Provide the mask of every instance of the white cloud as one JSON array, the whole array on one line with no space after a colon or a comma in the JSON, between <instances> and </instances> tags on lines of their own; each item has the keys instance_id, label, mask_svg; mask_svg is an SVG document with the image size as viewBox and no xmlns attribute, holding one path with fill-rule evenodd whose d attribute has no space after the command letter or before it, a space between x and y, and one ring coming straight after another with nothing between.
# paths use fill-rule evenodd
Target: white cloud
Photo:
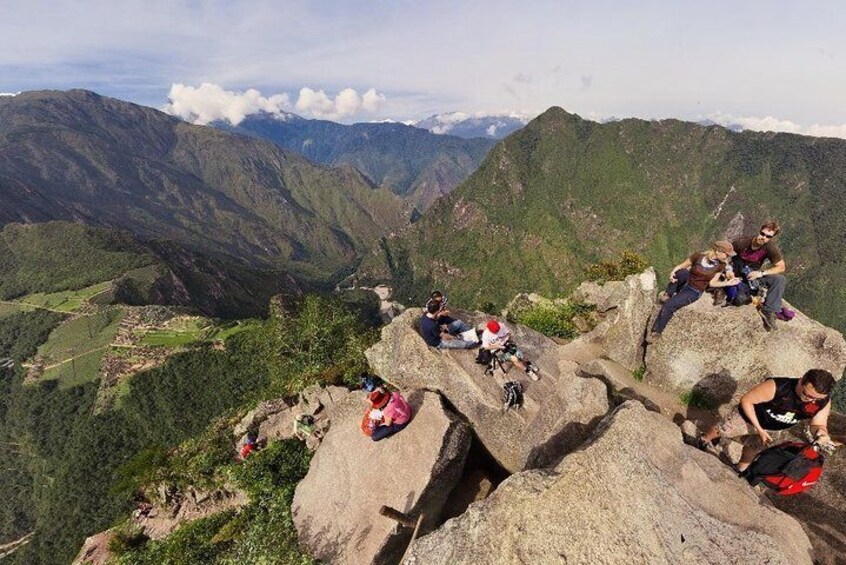
<instances>
[{"instance_id":1,"label":"white cloud","mask_svg":"<svg viewBox=\"0 0 846 565\"><path fill-rule=\"evenodd\" d=\"M227 91L215 84L204 83L198 88L181 84L173 84L168 95L169 102L165 107L165 111L197 124L204 125L216 120L227 120L233 125L239 124L246 116L261 112L266 112L280 117L284 116L284 111L291 108L288 95L283 93L265 97L257 89L249 89L244 92Z\"/></svg>"},{"instance_id":2,"label":"white cloud","mask_svg":"<svg viewBox=\"0 0 846 565\"><path fill-rule=\"evenodd\" d=\"M385 95L378 92L372 88L366 91L362 97L362 107L365 111L372 112L376 112L386 100Z\"/></svg>"},{"instance_id":3,"label":"white cloud","mask_svg":"<svg viewBox=\"0 0 846 565\"><path fill-rule=\"evenodd\" d=\"M289 96L286 92L266 97L257 89L249 89L243 92L227 91L217 84L203 83L199 88L180 84L173 84L168 95L169 102L163 110L196 124L204 125L217 120L225 120L234 125L238 125L246 116L262 112L268 113L283 120L292 107ZM326 119L341 119L351 117L361 112L374 113L387 98L371 87L362 97L354 88L346 88L340 91L333 100L322 90L302 88L296 103L296 110L305 116Z\"/></svg>"},{"instance_id":4,"label":"white cloud","mask_svg":"<svg viewBox=\"0 0 846 565\"><path fill-rule=\"evenodd\" d=\"M816 124L806 127L792 121L779 119L771 116L762 117L746 116L738 117L718 112L707 116L716 123L727 126L737 124L748 130L757 131L782 132L821 137L829 137L846 138L846 124L836 125L830 125Z\"/></svg>"},{"instance_id":5,"label":"white cloud","mask_svg":"<svg viewBox=\"0 0 846 565\"><path fill-rule=\"evenodd\" d=\"M378 92L372 88L360 96L354 88L346 88L339 92L333 100L322 90L314 90L305 86L300 91L296 106L297 111L317 118L335 120L350 117L362 111L371 113L376 111L386 99L385 95Z\"/></svg>"}]
</instances>

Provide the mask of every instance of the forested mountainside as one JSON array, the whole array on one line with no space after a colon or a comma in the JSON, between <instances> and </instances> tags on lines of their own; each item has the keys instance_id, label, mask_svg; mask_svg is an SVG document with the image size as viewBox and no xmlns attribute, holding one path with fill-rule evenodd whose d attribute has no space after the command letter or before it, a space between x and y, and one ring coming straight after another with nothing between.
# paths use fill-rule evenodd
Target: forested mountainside
<instances>
[{"instance_id":1,"label":"forested mountainside","mask_svg":"<svg viewBox=\"0 0 846 565\"><path fill-rule=\"evenodd\" d=\"M438 198L450 192L473 172L495 142L487 139L465 139L450 135L437 135L426 130L397 123L361 123L346 125L324 120L308 120L293 114L285 114L282 119L269 115L249 116L236 126L231 126L226 122L217 122L216 127L269 140L285 148L295 151L316 162L331 165L352 165L377 186L383 187L401 196L422 211L427 208Z\"/></svg>"},{"instance_id":2,"label":"forested mountainside","mask_svg":"<svg viewBox=\"0 0 846 565\"><path fill-rule=\"evenodd\" d=\"M269 395L285 395L317 380L330 383L361 371L362 350L373 337L363 318L373 315L375 296L346 292L347 305L326 298L303 297L296 282L284 273L258 271L230 261L202 256L170 242L140 242L125 233L66 222L6 225L0 235L0 412L0 455L6 463L0 470L0 496L5 500L0 516L1 543L25 540L3 562L27 564L70 562L86 536L128 515L142 474L158 469L170 449L201 434L212 422ZM268 292L278 291L273 318L268 320Z\"/></svg>"},{"instance_id":3,"label":"forested mountainside","mask_svg":"<svg viewBox=\"0 0 846 565\"><path fill-rule=\"evenodd\" d=\"M353 167L333 168L318 165L271 143L210 128L190 125L156 110L78 90L30 92L0 99L0 226L11 222L80 221L93 225L123 229L142 239L168 239L200 251L233 256L252 265L284 267L302 276L324 279L352 266L377 239L407 222L402 200L386 189L376 188Z\"/></svg>"},{"instance_id":4,"label":"forested mountainside","mask_svg":"<svg viewBox=\"0 0 846 565\"><path fill-rule=\"evenodd\" d=\"M448 288L457 300L470 306L501 305L517 292L530 290L558 296L571 288L591 263L615 258L625 249L642 253L663 273L695 250L704 249L713 238L756 233L763 220L777 219L783 228L777 240L788 262L788 299L825 323L846 329L846 261L846 141L786 134L748 132L736 133L718 126L707 127L674 120L648 121L629 119L600 125L553 107L494 148L476 173L400 236L386 239L364 262L358 274L362 280L390 280L397 288L398 300L420 299L430 287Z\"/></svg>"}]
</instances>

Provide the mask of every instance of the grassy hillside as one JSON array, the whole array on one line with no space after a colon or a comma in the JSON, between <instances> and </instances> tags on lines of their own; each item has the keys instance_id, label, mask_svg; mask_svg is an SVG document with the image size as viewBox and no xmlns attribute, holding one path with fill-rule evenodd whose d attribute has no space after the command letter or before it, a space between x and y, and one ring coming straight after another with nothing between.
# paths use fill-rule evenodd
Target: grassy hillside
<instances>
[{"instance_id":1,"label":"grassy hillside","mask_svg":"<svg viewBox=\"0 0 846 565\"><path fill-rule=\"evenodd\" d=\"M114 231L90 228L80 224L53 222L36 227L19 224L8 224L0 233L0 299L7 300L35 293L53 293L63 291L76 291L117 277L132 269L152 264L157 260L145 250L143 246L128 236ZM37 299L40 306L43 299Z\"/></svg>"},{"instance_id":2,"label":"grassy hillside","mask_svg":"<svg viewBox=\"0 0 846 565\"><path fill-rule=\"evenodd\" d=\"M116 303L135 305L158 304L192 307L209 316L230 318L265 315L269 297L279 293L297 294L301 287L299 282L282 270L255 269L233 259L213 257L191 251L175 243L160 240L143 243L123 232L66 222L49 222L37 224L7 224L0 233L0 316L39 308L71 313L89 302L101 305Z\"/></svg>"},{"instance_id":3,"label":"grassy hillside","mask_svg":"<svg viewBox=\"0 0 846 565\"><path fill-rule=\"evenodd\" d=\"M405 223L402 200L387 190L376 188L355 169L322 167L268 142L200 126L193 126L156 110L78 90L23 93L13 97L0 97L0 216L0 227L11 222L42 222L50 220L69 220L125 230L142 239L167 239L206 253L227 254L253 266L282 267L322 280L355 265L363 252L383 235Z\"/></svg>"},{"instance_id":4,"label":"grassy hillside","mask_svg":"<svg viewBox=\"0 0 846 565\"><path fill-rule=\"evenodd\" d=\"M359 272L361 279L389 280L397 287L399 300L418 301L431 287L446 288L456 299L475 307L489 301L499 306L521 291L538 291L551 296L566 293L581 279L587 266L630 249L646 256L662 274L693 250L704 249L713 238L755 233L762 222L773 217L784 226L779 241L788 263L790 284L787 298L820 319L846 330L846 305L840 285L846 263L846 233L841 229L846 217L846 141L757 132L734 133L717 126L708 127L672 120L653 121L629 120L605 124L587 121L554 107L496 146L476 173L399 237L384 239L381 248L368 255Z\"/></svg>"}]
</instances>

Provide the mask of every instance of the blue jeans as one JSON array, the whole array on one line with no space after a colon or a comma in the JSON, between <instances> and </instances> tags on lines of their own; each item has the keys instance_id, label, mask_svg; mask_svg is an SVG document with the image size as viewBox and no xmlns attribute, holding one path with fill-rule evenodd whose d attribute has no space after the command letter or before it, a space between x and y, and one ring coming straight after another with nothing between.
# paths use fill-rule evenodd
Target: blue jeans
<instances>
[{"instance_id":1,"label":"blue jeans","mask_svg":"<svg viewBox=\"0 0 846 565\"><path fill-rule=\"evenodd\" d=\"M479 344L478 341L471 342L461 339L445 340L443 338L437 347L441 349L470 349L475 347ZM472 327L461 320L452 320L447 326L447 330L449 334L456 336L464 332L472 329Z\"/></svg>"},{"instance_id":2,"label":"blue jeans","mask_svg":"<svg viewBox=\"0 0 846 565\"><path fill-rule=\"evenodd\" d=\"M401 424L396 424L377 426L373 431L371 438L374 442L379 441L397 433L403 429L408 425L408 422Z\"/></svg>"},{"instance_id":3,"label":"blue jeans","mask_svg":"<svg viewBox=\"0 0 846 565\"><path fill-rule=\"evenodd\" d=\"M652 331L656 333L661 333L677 311L682 308L697 301L701 297L702 292L688 285L689 270L679 270L676 274L677 282L668 284L666 291L670 298L663 306L652 327Z\"/></svg>"}]
</instances>

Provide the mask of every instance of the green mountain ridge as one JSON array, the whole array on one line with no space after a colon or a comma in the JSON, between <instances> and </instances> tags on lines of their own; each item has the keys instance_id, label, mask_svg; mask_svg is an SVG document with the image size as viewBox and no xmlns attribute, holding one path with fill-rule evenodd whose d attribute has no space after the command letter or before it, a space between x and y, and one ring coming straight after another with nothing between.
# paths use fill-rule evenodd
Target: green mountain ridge
<instances>
[{"instance_id":1,"label":"green mountain ridge","mask_svg":"<svg viewBox=\"0 0 846 565\"><path fill-rule=\"evenodd\" d=\"M257 267L284 267L305 277L324 280L355 265L363 252L380 237L406 222L403 200L386 190L376 188L353 167L327 168L264 141L185 123L159 111L79 90L30 92L0 99L0 227L11 222L33 223L54 220L68 220L125 230L142 239L168 239L206 253L226 254Z\"/></svg>"},{"instance_id":2,"label":"green mountain ridge","mask_svg":"<svg viewBox=\"0 0 846 565\"><path fill-rule=\"evenodd\" d=\"M364 260L357 274L360 281L384 281L395 285L397 300L418 301L433 287L443 288L470 307L491 303L499 307L518 292L535 291L548 295L564 295L577 283L590 263L614 258L627 249L643 254L662 274L692 251L705 248L714 238L754 233L762 222L774 217L783 225L779 242L788 262L788 300L823 322L846 330L846 292L840 284L846 274L846 235L841 228L846 218L846 141L786 134L733 132L718 126L707 127L675 120L647 121L632 119L600 125L553 107L495 147L477 171L454 192L436 203L420 220L397 236L385 238Z\"/></svg>"},{"instance_id":3,"label":"green mountain ridge","mask_svg":"<svg viewBox=\"0 0 846 565\"><path fill-rule=\"evenodd\" d=\"M420 210L425 210L438 198L450 192L476 169L495 141L487 139L465 139L449 135L437 135L426 130L398 123L361 123L346 125L324 120L310 120L288 113L284 118L261 114L248 117L234 127L223 121L212 124L222 129L269 140L285 148L295 151L316 162L329 165L350 165L360 171L375 184L401 196Z\"/></svg>"}]
</instances>

